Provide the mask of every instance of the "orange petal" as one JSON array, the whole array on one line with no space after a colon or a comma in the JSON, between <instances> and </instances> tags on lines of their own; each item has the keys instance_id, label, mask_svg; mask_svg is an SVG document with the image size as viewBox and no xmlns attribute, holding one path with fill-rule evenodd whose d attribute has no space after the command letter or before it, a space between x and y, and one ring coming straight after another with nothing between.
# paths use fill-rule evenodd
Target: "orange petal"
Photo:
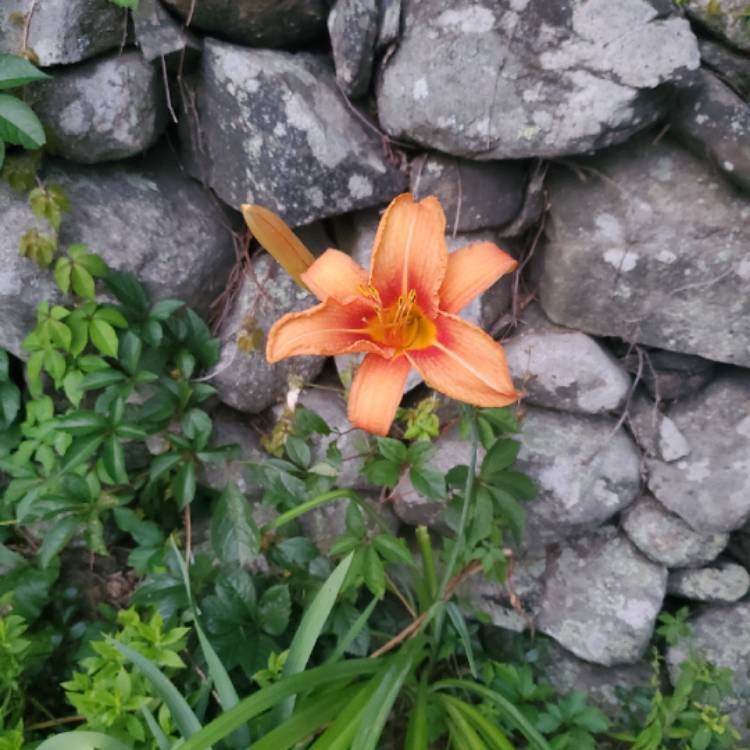
<instances>
[{"instance_id":1,"label":"orange petal","mask_svg":"<svg viewBox=\"0 0 750 750\"><path fill-rule=\"evenodd\" d=\"M474 298L489 288L502 276L513 271L518 266L518 262L508 254L491 242L480 242L459 249L449 254L447 269L440 291L440 309L450 313L457 313Z\"/></svg>"},{"instance_id":2,"label":"orange petal","mask_svg":"<svg viewBox=\"0 0 750 750\"><path fill-rule=\"evenodd\" d=\"M253 235L265 250L274 257L277 261L300 286L304 286L301 279L301 274L313 264L315 258L303 243L296 236L282 219L272 211L257 205L243 204L241 210L244 218Z\"/></svg>"},{"instance_id":3,"label":"orange petal","mask_svg":"<svg viewBox=\"0 0 750 750\"><path fill-rule=\"evenodd\" d=\"M376 354L368 354L364 359L353 380L348 403L348 414L350 422L355 426L370 432L383 436L388 433L403 394L403 390L411 365L405 357L401 356L394 359L387 359Z\"/></svg>"},{"instance_id":4,"label":"orange petal","mask_svg":"<svg viewBox=\"0 0 750 750\"><path fill-rule=\"evenodd\" d=\"M373 286L379 291L383 307L389 307L401 294L405 297L412 288L417 292L417 304L431 317L438 309L438 294L446 271L448 254L444 236L445 226L445 216L438 200L433 195L415 204L410 193L404 193L392 201L381 219L374 242L370 279Z\"/></svg>"},{"instance_id":5,"label":"orange petal","mask_svg":"<svg viewBox=\"0 0 750 750\"><path fill-rule=\"evenodd\" d=\"M440 313L435 322L438 330L437 343L426 349L406 352L406 356L422 376L429 386L455 399L482 407L500 407L515 402L521 396L514 388L503 348L486 333L479 328L451 314Z\"/></svg>"},{"instance_id":6,"label":"orange petal","mask_svg":"<svg viewBox=\"0 0 750 750\"><path fill-rule=\"evenodd\" d=\"M368 306L358 303L343 305L330 297L326 302L301 312L287 314L274 323L269 333L266 350L266 357L269 362L275 362L291 356L308 355L316 355L329 356L341 353L358 352L377 352L384 354L389 352L370 340L362 321L363 314L372 313Z\"/></svg>"},{"instance_id":7,"label":"orange petal","mask_svg":"<svg viewBox=\"0 0 750 750\"><path fill-rule=\"evenodd\" d=\"M302 275L302 281L322 302L331 297L342 303L361 296L360 288L368 283L368 272L346 254L336 249L327 249Z\"/></svg>"}]
</instances>

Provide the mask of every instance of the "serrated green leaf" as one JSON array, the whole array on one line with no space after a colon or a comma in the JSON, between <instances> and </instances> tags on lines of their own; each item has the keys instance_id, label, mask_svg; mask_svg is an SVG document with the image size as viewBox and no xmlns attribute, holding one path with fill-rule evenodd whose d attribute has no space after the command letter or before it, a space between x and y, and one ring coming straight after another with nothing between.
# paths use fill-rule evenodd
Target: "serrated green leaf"
<instances>
[{"instance_id":1,"label":"serrated green leaf","mask_svg":"<svg viewBox=\"0 0 750 750\"><path fill-rule=\"evenodd\" d=\"M482 478L489 479L494 475L506 469L515 463L520 449L520 443L514 440L506 438L498 438L492 444L486 454L481 464L480 475Z\"/></svg>"},{"instance_id":2,"label":"serrated green leaf","mask_svg":"<svg viewBox=\"0 0 750 750\"><path fill-rule=\"evenodd\" d=\"M47 568L50 564L53 558L65 547L81 524L80 519L75 516L70 515L64 517L52 525L46 532L43 537L42 543L38 551L39 562L42 568Z\"/></svg>"},{"instance_id":3,"label":"serrated green leaf","mask_svg":"<svg viewBox=\"0 0 750 750\"><path fill-rule=\"evenodd\" d=\"M234 483L229 483L222 494L212 514L211 527L211 543L218 558L224 563L246 566L253 562L259 554L259 537L257 528L253 519L249 502Z\"/></svg>"},{"instance_id":4,"label":"serrated green leaf","mask_svg":"<svg viewBox=\"0 0 750 750\"><path fill-rule=\"evenodd\" d=\"M381 560L374 546L368 545L364 551L363 572L364 580L367 587L374 596L382 599L385 593L385 571Z\"/></svg>"},{"instance_id":5,"label":"serrated green leaf","mask_svg":"<svg viewBox=\"0 0 750 750\"><path fill-rule=\"evenodd\" d=\"M382 557L389 562L413 566L414 561L410 552L403 539L397 538L388 534L377 534L373 540L373 544Z\"/></svg>"},{"instance_id":6,"label":"serrated green leaf","mask_svg":"<svg viewBox=\"0 0 750 750\"><path fill-rule=\"evenodd\" d=\"M413 466L410 470L410 478L413 486L419 493L427 497L438 499L444 498L447 493L445 478L442 474L427 466Z\"/></svg>"},{"instance_id":7,"label":"serrated green leaf","mask_svg":"<svg viewBox=\"0 0 750 750\"><path fill-rule=\"evenodd\" d=\"M395 464L400 465L406 462L408 453L406 445L399 440L383 437L377 437L376 440L379 453L387 460Z\"/></svg>"}]
</instances>

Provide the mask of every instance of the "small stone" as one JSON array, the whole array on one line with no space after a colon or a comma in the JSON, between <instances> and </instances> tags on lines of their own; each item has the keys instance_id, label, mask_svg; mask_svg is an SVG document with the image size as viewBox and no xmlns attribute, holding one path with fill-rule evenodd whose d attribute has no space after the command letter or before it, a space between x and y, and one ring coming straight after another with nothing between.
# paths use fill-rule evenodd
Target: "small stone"
<instances>
[{"instance_id":1,"label":"small stone","mask_svg":"<svg viewBox=\"0 0 750 750\"><path fill-rule=\"evenodd\" d=\"M537 486L537 496L525 505L527 517L524 545L527 549L562 540L581 531L595 528L631 504L638 496L640 485L640 456L632 440L623 429L615 431L616 420L612 418L576 415L528 406L523 419L519 439L522 445L515 469L528 474Z\"/></svg>"},{"instance_id":2,"label":"small stone","mask_svg":"<svg viewBox=\"0 0 750 750\"><path fill-rule=\"evenodd\" d=\"M20 54L24 45L25 26L30 14L26 47L32 51L36 62L42 67L75 63L118 47L127 39L126 31L127 11L108 0L45 0L41 3L34 0L3 0L0 10L0 53Z\"/></svg>"},{"instance_id":3,"label":"small stone","mask_svg":"<svg viewBox=\"0 0 750 750\"><path fill-rule=\"evenodd\" d=\"M640 394L632 400L628 410L628 422L639 445L647 455L656 457L666 462L672 462L685 457L690 453L690 446L684 435L680 432L672 419L661 412L657 404Z\"/></svg>"},{"instance_id":4,"label":"small stone","mask_svg":"<svg viewBox=\"0 0 750 750\"><path fill-rule=\"evenodd\" d=\"M746 101L750 98L750 57L734 52L723 45L710 39L704 38L699 40L699 45L702 63Z\"/></svg>"},{"instance_id":5,"label":"small stone","mask_svg":"<svg viewBox=\"0 0 750 750\"><path fill-rule=\"evenodd\" d=\"M659 119L668 109L671 85L689 82L700 63L697 42L686 19L642 0L622 0L614 5L608 0L566 3L537 0L421 0L404 4L402 35L395 53L384 59L376 95L380 123L388 134L455 155L485 160L570 155L620 142Z\"/></svg>"},{"instance_id":6,"label":"small stone","mask_svg":"<svg viewBox=\"0 0 750 750\"><path fill-rule=\"evenodd\" d=\"M259 413L282 399L290 388L289 377L301 378L305 383L315 378L323 368L325 358L318 356L293 357L274 363L267 362L265 352L268 333L272 325L285 314L313 307L317 302L315 297L300 287L270 256L263 254L253 260L252 273L246 276L218 333L222 343L221 357L210 382L217 390L217 395L224 403L241 412ZM306 240L305 231L299 231L299 237L314 250Z\"/></svg>"},{"instance_id":7,"label":"small stone","mask_svg":"<svg viewBox=\"0 0 750 750\"><path fill-rule=\"evenodd\" d=\"M326 0L223 0L161 0L184 20L190 19L190 26L208 34L253 47L296 47L316 40L324 35L326 18L328 9Z\"/></svg>"},{"instance_id":8,"label":"small stone","mask_svg":"<svg viewBox=\"0 0 750 750\"><path fill-rule=\"evenodd\" d=\"M750 366L750 297L747 293L750 265L746 250L750 241L749 203L713 168L666 137L655 143L653 133L578 162L578 168L588 177L584 183L573 169L551 168L547 178L551 210L551 229L546 246L535 258L540 272L539 299L546 314L556 323L597 335L610 336L732 364ZM716 252L705 252L708 236Z\"/></svg>"},{"instance_id":9,"label":"small stone","mask_svg":"<svg viewBox=\"0 0 750 750\"><path fill-rule=\"evenodd\" d=\"M132 11L135 39L145 59L149 62L164 58L172 68L191 64L201 51L202 44L199 38L167 12L159 0L139 0L137 7Z\"/></svg>"},{"instance_id":10,"label":"small stone","mask_svg":"<svg viewBox=\"0 0 750 750\"><path fill-rule=\"evenodd\" d=\"M750 52L750 29L747 22L747 0L722 0L718 2L711 0L685 0L682 6L690 17L708 29L715 35L726 41L731 45L745 52Z\"/></svg>"},{"instance_id":11,"label":"small stone","mask_svg":"<svg viewBox=\"0 0 750 750\"><path fill-rule=\"evenodd\" d=\"M667 661L672 684L676 684L679 674L679 665L697 654L716 667L728 669L733 672L734 697L727 698L722 703L722 709L731 713L735 727L741 727L746 731L747 723L750 719L750 704L745 697L750 689L750 630L747 625L750 620L750 601L735 604L710 606L701 611L689 621L691 634L667 650Z\"/></svg>"},{"instance_id":12,"label":"small stone","mask_svg":"<svg viewBox=\"0 0 750 750\"><path fill-rule=\"evenodd\" d=\"M727 532L741 527L750 517L750 379L744 370L736 370L718 378L702 392L674 404L668 409L667 414L687 441L690 451L686 457L673 463L647 458L650 490L666 507L679 515L696 530L702 532Z\"/></svg>"},{"instance_id":13,"label":"small stone","mask_svg":"<svg viewBox=\"0 0 750 750\"><path fill-rule=\"evenodd\" d=\"M601 345L587 334L553 325L536 305L531 305L525 309L517 334L504 342L508 363L515 382L525 393L525 403L567 411L591 414L599 414L621 409L630 390L630 379L622 366Z\"/></svg>"},{"instance_id":14,"label":"small stone","mask_svg":"<svg viewBox=\"0 0 750 750\"><path fill-rule=\"evenodd\" d=\"M60 229L59 244L62 251L74 243L86 243L91 252L99 254L112 268L133 273L148 289L155 301L164 298L181 299L202 314L207 313L210 303L221 291L234 261L233 241L225 217L209 194L180 170L169 150L150 154L147 162L138 160L95 166L77 166L69 162L47 161L43 178L49 184L61 184L70 199L73 210L64 216ZM15 193L4 183L0 183L0 306L0 346L22 357L21 342L34 325L36 304L43 299L54 301L61 299L50 270L39 270L35 263L19 254L19 241L24 232L36 226L44 233L50 230L30 212L26 196Z\"/></svg>"},{"instance_id":15,"label":"small stone","mask_svg":"<svg viewBox=\"0 0 750 750\"><path fill-rule=\"evenodd\" d=\"M56 73L53 80L33 86L33 107L45 127L51 144L58 155L79 163L94 163L125 158L143 152L154 144L165 129L167 119L165 94L160 76L154 66L146 61L138 51L130 50L67 67Z\"/></svg>"},{"instance_id":16,"label":"small stone","mask_svg":"<svg viewBox=\"0 0 750 750\"><path fill-rule=\"evenodd\" d=\"M370 83L379 23L379 10L377 0L337 0L328 17L328 26L336 72L336 79L344 92L351 98L358 98L366 94Z\"/></svg>"},{"instance_id":17,"label":"small stone","mask_svg":"<svg viewBox=\"0 0 750 750\"><path fill-rule=\"evenodd\" d=\"M616 721L621 720L623 708L622 702L618 695L618 689L626 691L649 688L653 670L647 661L641 661L631 664L606 667L581 660L562 648L553 641L544 643L542 663L544 677L561 696L576 691L584 693L592 704Z\"/></svg>"},{"instance_id":18,"label":"small stone","mask_svg":"<svg viewBox=\"0 0 750 750\"><path fill-rule=\"evenodd\" d=\"M650 561L633 547L629 541L610 527L580 536L553 550L549 558L546 586L536 627L575 655L587 661L606 666L637 663L643 657L650 641L657 616L661 609L666 588L667 572L665 568Z\"/></svg>"},{"instance_id":19,"label":"small stone","mask_svg":"<svg viewBox=\"0 0 750 750\"><path fill-rule=\"evenodd\" d=\"M252 500L259 500L264 491L262 487L248 481L248 462L262 463L269 457L262 449L258 432L254 429L247 416L236 412L221 405L212 415L213 430L210 444L212 448L233 444L238 445L238 457L232 460L218 464L206 463L201 466L200 480L216 491L222 491L229 482L234 482L242 494Z\"/></svg>"},{"instance_id":20,"label":"small stone","mask_svg":"<svg viewBox=\"0 0 750 750\"><path fill-rule=\"evenodd\" d=\"M544 577L546 569L546 557L522 558L513 561L507 582L501 583L489 580L481 574L472 577L462 589L462 593L466 594L468 606L488 617L493 626L517 632L521 632L531 629L539 609L539 605L544 589Z\"/></svg>"},{"instance_id":21,"label":"small stone","mask_svg":"<svg viewBox=\"0 0 750 750\"><path fill-rule=\"evenodd\" d=\"M328 61L321 55L244 48L209 39L205 43L200 72L184 81L196 106L187 106L181 121L181 135L189 154L189 165L193 174L213 188L222 200L236 208L245 203L258 203L278 213L291 226L306 224L318 219L381 203L402 192L407 179L386 157L382 142L354 115L337 87Z\"/></svg>"},{"instance_id":22,"label":"small stone","mask_svg":"<svg viewBox=\"0 0 750 750\"><path fill-rule=\"evenodd\" d=\"M490 227L501 227L510 223L519 215L524 201L524 192L527 180L527 165L519 161L493 162L476 162L435 153L430 153L419 157L411 165L411 190L417 200L433 194L438 198L445 212L449 231L469 232Z\"/></svg>"},{"instance_id":23,"label":"small stone","mask_svg":"<svg viewBox=\"0 0 750 750\"><path fill-rule=\"evenodd\" d=\"M401 18L402 0L380 0L380 8L381 12L377 43L376 47L378 51L382 51L398 40L400 34Z\"/></svg>"},{"instance_id":24,"label":"small stone","mask_svg":"<svg viewBox=\"0 0 750 750\"><path fill-rule=\"evenodd\" d=\"M677 104L670 112L669 122L672 133L689 148L699 155L709 157L729 180L746 190L750 190L750 108L746 102L710 72L703 70L701 74L701 83L697 87L681 92L677 99Z\"/></svg>"},{"instance_id":25,"label":"small stone","mask_svg":"<svg viewBox=\"0 0 750 750\"><path fill-rule=\"evenodd\" d=\"M702 565L714 560L726 546L730 535L719 533L700 533L695 531L680 517L670 512L652 496L644 495L626 511L623 517L622 527L634 545L650 559L671 568L679 568Z\"/></svg>"},{"instance_id":26,"label":"small stone","mask_svg":"<svg viewBox=\"0 0 750 750\"><path fill-rule=\"evenodd\" d=\"M670 401L685 397L700 390L712 380L715 369L715 363L697 356L642 347L640 359L637 353L632 353L623 357L623 364L634 375L639 374L639 378L653 399L660 401Z\"/></svg>"},{"instance_id":27,"label":"small stone","mask_svg":"<svg viewBox=\"0 0 750 750\"><path fill-rule=\"evenodd\" d=\"M737 601L745 595L750 588L750 575L744 567L735 563L722 561L703 568L688 568L670 572L667 585L668 594L700 602L728 603Z\"/></svg>"}]
</instances>

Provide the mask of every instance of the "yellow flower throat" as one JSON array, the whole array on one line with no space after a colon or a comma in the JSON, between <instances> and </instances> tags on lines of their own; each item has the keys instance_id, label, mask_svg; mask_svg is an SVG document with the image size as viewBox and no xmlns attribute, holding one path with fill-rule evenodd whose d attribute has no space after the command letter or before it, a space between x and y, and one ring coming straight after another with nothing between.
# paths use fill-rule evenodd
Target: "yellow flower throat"
<instances>
[{"instance_id":1,"label":"yellow flower throat","mask_svg":"<svg viewBox=\"0 0 750 750\"><path fill-rule=\"evenodd\" d=\"M375 314L365 320L366 329L370 337L377 343L394 349L398 352L423 349L432 345L436 339L437 331L435 324L424 312L416 302L416 292L413 288L405 295L400 295L394 303L383 309L379 294L373 286L360 288L362 295L375 302Z\"/></svg>"}]
</instances>

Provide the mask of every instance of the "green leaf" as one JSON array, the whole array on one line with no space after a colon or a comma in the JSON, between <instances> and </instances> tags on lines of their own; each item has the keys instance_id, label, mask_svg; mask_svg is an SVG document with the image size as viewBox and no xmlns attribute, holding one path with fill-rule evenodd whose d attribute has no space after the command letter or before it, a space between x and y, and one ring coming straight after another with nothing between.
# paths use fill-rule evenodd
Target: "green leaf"
<instances>
[{"instance_id":1,"label":"green leaf","mask_svg":"<svg viewBox=\"0 0 750 750\"><path fill-rule=\"evenodd\" d=\"M71 472L87 461L98 449L103 439L102 435L88 435L73 441L65 453L61 473Z\"/></svg>"},{"instance_id":2,"label":"green leaf","mask_svg":"<svg viewBox=\"0 0 750 750\"><path fill-rule=\"evenodd\" d=\"M192 502L195 496L196 487L195 464L193 460L184 460L172 481L171 486L173 494L178 504L179 510L183 509Z\"/></svg>"},{"instance_id":3,"label":"green leaf","mask_svg":"<svg viewBox=\"0 0 750 750\"><path fill-rule=\"evenodd\" d=\"M69 258L60 257L55 264L54 278L57 285L64 294L67 294L70 288L71 275L72 271L72 265Z\"/></svg>"},{"instance_id":4,"label":"green leaf","mask_svg":"<svg viewBox=\"0 0 750 750\"><path fill-rule=\"evenodd\" d=\"M2 168L5 162L5 158L6 150L4 141L0 138L0 169Z\"/></svg>"},{"instance_id":5,"label":"green leaf","mask_svg":"<svg viewBox=\"0 0 750 750\"><path fill-rule=\"evenodd\" d=\"M363 473L368 480L374 484L388 487L392 487L396 485L400 478L401 466L382 458L369 461L363 466Z\"/></svg>"},{"instance_id":6,"label":"green leaf","mask_svg":"<svg viewBox=\"0 0 750 750\"><path fill-rule=\"evenodd\" d=\"M144 315L148 312L149 304L149 297L144 287L129 273L110 269L105 277L105 283L114 296L127 308L133 312L139 314Z\"/></svg>"},{"instance_id":7,"label":"green leaf","mask_svg":"<svg viewBox=\"0 0 750 750\"><path fill-rule=\"evenodd\" d=\"M132 750L128 746L116 739L98 732L78 731L72 731L52 736L37 746L37 750Z\"/></svg>"},{"instance_id":8,"label":"green leaf","mask_svg":"<svg viewBox=\"0 0 750 750\"><path fill-rule=\"evenodd\" d=\"M278 584L268 588L261 597L258 606L258 616L259 622L264 631L273 636L279 636L287 629L291 612L291 598L288 585L284 584Z\"/></svg>"},{"instance_id":9,"label":"green leaf","mask_svg":"<svg viewBox=\"0 0 750 750\"><path fill-rule=\"evenodd\" d=\"M204 447L207 443L212 431L212 422L207 413L200 409L195 408L190 410L183 416L181 424L184 435L190 440L198 443L200 447Z\"/></svg>"},{"instance_id":10,"label":"green leaf","mask_svg":"<svg viewBox=\"0 0 750 750\"><path fill-rule=\"evenodd\" d=\"M149 317L158 321L165 321L175 312L185 305L181 300L167 299L155 303L149 312Z\"/></svg>"},{"instance_id":11,"label":"green leaf","mask_svg":"<svg viewBox=\"0 0 750 750\"><path fill-rule=\"evenodd\" d=\"M400 465L407 461L407 448L405 444L398 440L384 437L377 437L376 440L379 453L386 459L392 463Z\"/></svg>"},{"instance_id":12,"label":"green leaf","mask_svg":"<svg viewBox=\"0 0 750 750\"><path fill-rule=\"evenodd\" d=\"M526 475L520 472L512 470L505 470L493 476L491 481L493 486L505 490L510 494L522 500L532 500L536 495L536 488L532 480Z\"/></svg>"},{"instance_id":13,"label":"green leaf","mask_svg":"<svg viewBox=\"0 0 750 750\"><path fill-rule=\"evenodd\" d=\"M44 535L42 543L38 551L38 556L42 568L47 568L52 560L67 544L81 525L81 520L75 516L70 515L64 517L53 525Z\"/></svg>"},{"instance_id":14,"label":"green leaf","mask_svg":"<svg viewBox=\"0 0 750 750\"><path fill-rule=\"evenodd\" d=\"M71 279L71 284L74 292L80 297L87 299L93 299L95 295L95 284L94 279L90 272L80 264L76 264L72 266Z\"/></svg>"},{"instance_id":15,"label":"green leaf","mask_svg":"<svg viewBox=\"0 0 750 750\"><path fill-rule=\"evenodd\" d=\"M136 372L142 351L142 343L139 337L133 331L127 330L120 340L118 357L120 362L126 371L132 375Z\"/></svg>"},{"instance_id":16,"label":"green leaf","mask_svg":"<svg viewBox=\"0 0 750 750\"><path fill-rule=\"evenodd\" d=\"M508 407L500 408L489 408L480 410L480 415L492 423L496 427L504 432L517 433L520 429L520 425L513 411Z\"/></svg>"},{"instance_id":17,"label":"green leaf","mask_svg":"<svg viewBox=\"0 0 750 750\"><path fill-rule=\"evenodd\" d=\"M218 558L224 563L246 566L253 562L259 554L259 541L257 528L252 517L250 504L234 482L230 482L223 492L212 514L211 527L211 543Z\"/></svg>"},{"instance_id":18,"label":"green leaf","mask_svg":"<svg viewBox=\"0 0 750 750\"><path fill-rule=\"evenodd\" d=\"M66 374L63 380L63 389L68 400L76 407L78 407L83 396L84 392L81 386L84 376L80 370L69 370Z\"/></svg>"},{"instance_id":19,"label":"green leaf","mask_svg":"<svg viewBox=\"0 0 750 750\"><path fill-rule=\"evenodd\" d=\"M41 71L24 58L16 55L4 54L0 54L0 89L11 89L20 87L32 82L51 78L49 75Z\"/></svg>"},{"instance_id":20,"label":"green leaf","mask_svg":"<svg viewBox=\"0 0 750 750\"><path fill-rule=\"evenodd\" d=\"M109 643L119 651L139 669L150 682L154 690L169 708L173 719L183 737L188 738L201 729L200 723L187 702L171 682L151 661L122 643L113 639L109 639Z\"/></svg>"},{"instance_id":21,"label":"green leaf","mask_svg":"<svg viewBox=\"0 0 750 750\"><path fill-rule=\"evenodd\" d=\"M123 447L120 441L114 436L109 436L104 442L102 452L102 459L108 475L118 484L126 484L128 480L127 473L125 467L125 456Z\"/></svg>"},{"instance_id":22,"label":"green leaf","mask_svg":"<svg viewBox=\"0 0 750 750\"><path fill-rule=\"evenodd\" d=\"M180 464L182 460L182 456L178 453L168 452L159 455L153 459L149 468L149 482L153 483L162 476Z\"/></svg>"},{"instance_id":23,"label":"green leaf","mask_svg":"<svg viewBox=\"0 0 750 750\"><path fill-rule=\"evenodd\" d=\"M424 496L437 499L444 498L447 494L445 476L431 468L426 466L413 466L410 470L410 477L412 484L417 491Z\"/></svg>"},{"instance_id":24,"label":"green leaf","mask_svg":"<svg viewBox=\"0 0 750 750\"><path fill-rule=\"evenodd\" d=\"M478 674L469 632L464 616L459 607L453 602L447 602L446 609L452 624L460 638L466 654L472 676L477 679Z\"/></svg>"},{"instance_id":25,"label":"green leaf","mask_svg":"<svg viewBox=\"0 0 750 750\"><path fill-rule=\"evenodd\" d=\"M5 381L0 383L0 416L7 426L14 421L19 411L21 402L20 391L16 385L11 382Z\"/></svg>"},{"instance_id":26,"label":"green leaf","mask_svg":"<svg viewBox=\"0 0 750 750\"><path fill-rule=\"evenodd\" d=\"M85 391L89 390L105 388L112 385L126 381L126 376L120 371L110 367L105 364L105 369L99 369L89 373L84 378L81 383L81 389Z\"/></svg>"},{"instance_id":27,"label":"green leaf","mask_svg":"<svg viewBox=\"0 0 750 750\"><path fill-rule=\"evenodd\" d=\"M101 319L92 319L90 326L89 333L91 340L94 345L103 355L111 357L117 357L118 351L118 342L117 335L113 327L107 322Z\"/></svg>"},{"instance_id":28,"label":"green leaf","mask_svg":"<svg viewBox=\"0 0 750 750\"><path fill-rule=\"evenodd\" d=\"M290 460L298 466L304 469L310 465L311 459L311 452L309 447L303 439L295 436L289 436L286 441L285 448Z\"/></svg>"},{"instance_id":29,"label":"green leaf","mask_svg":"<svg viewBox=\"0 0 750 750\"><path fill-rule=\"evenodd\" d=\"M389 562L413 566L414 561L410 552L404 540L388 534L379 534L373 538L373 544L382 557Z\"/></svg>"},{"instance_id":30,"label":"green leaf","mask_svg":"<svg viewBox=\"0 0 750 750\"><path fill-rule=\"evenodd\" d=\"M361 509L357 503L349 501L345 516L345 526L352 536L361 539L366 534L367 529L364 517Z\"/></svg>"},{"instance_id":31,"label":"green leaf","mask_svg":"<svg viewBox=\"0 0 750 750\"><path fill-rule=\"evenodd\" d=\"M495 474L509 467L515 463L520 449L520 443L514 440L503 438L498 438L491 446L483 459L480 471L480 477L488 479Z\"/></svg>"},{"instance_id":32,"label":"green leaf","mask_svg":"<svg viewBox=\"0 0 750 750\"><path fill-rule=\"evenodd\" d=\"M41 148L46 142L44 130L41 123L30 107L16 97L5 94L0 94L0 138L7 143L18 145L30 150Z\"/></svg>"},{"instance_id":33,"label":"green leaf","mask_svg":"<svg viewBox=\"0 0 750 750\"><path fill-rule=\"evenodd\" d=\"M317 433L323 435L328 435L331 431L328 425L323 418L316 413L304 407L297 407L294 414L294 420L296 428L304 435L309 435L313 433Z\"/></svg>"},{"instance_id":34,"label":"green leaf","mask_svg":"<svg viewBox=\"0 0 750 750\"><path fill-rule=\"evenodd\" d=\"M334 605L345 579L353 557L351 553L343 559L331 573L304 612L298 628L291 642L283 674L285 678L296 675L304 670L319 636L322 631ZM294 709L295 697L289 697L278 708L276 717L280 722L288 718Z\"/></svg>"},{"instance_id":35,"label":"green leaf","mask_svg":"<svg viewBox=\"0 0 750 750\"><path fill-rule=\"evenodd\" d=\"M426 677L423 677L417 690L417 695L415 704L409 720L406 737L403 750L429 750L428 711L428 689Z\"/></svg>"},{"instance_id":36,"label":"green leaf","mask_svg":"<svg viewBox=\"0 0 750 750\"><path fill-rule=\"evenodd\" d=\"M381 560L376 550L373 545L368 545L365 550L364 555L363 575L366 586L374 596L382 599L385 593L385 571Z\"/></svg>"},{"instance_id":37,"label":"green leaf","mask_svg":"<svg viewBox=\"0 0 750 750\"><path fill-rule=\"evenodd\" d=\"M491 485L488 488L493 498L495 506L506 522L517 542L521 541L523 536L526 518L525 510L513 496L501 489Z\"/></svg>"}]
</instances>

